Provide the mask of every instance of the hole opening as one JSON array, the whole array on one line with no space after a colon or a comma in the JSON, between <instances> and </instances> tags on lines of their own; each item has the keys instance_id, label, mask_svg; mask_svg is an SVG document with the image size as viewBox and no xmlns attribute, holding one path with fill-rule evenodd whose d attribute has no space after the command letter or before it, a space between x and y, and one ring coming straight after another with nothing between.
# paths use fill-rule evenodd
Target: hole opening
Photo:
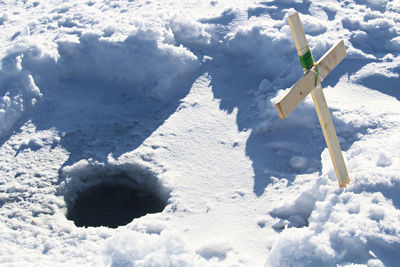
<instances>
[{"instance_id":1,"label":"hole opening","mask_svg":"<svg viewBox=\"0 0 400 267\"><path fill-rule=\"evenodd\" d=\"M163 211L167 204L169 196L166 192L165 188L161 186L156 177L143 172L135 172L134 175L128 175L124 172L107 178L107 173L93 178L76 179L65 197L67 208L66 216L68 220L72 220L77 227L98 227L103 226L111 228L116 228L130 223L133 219L141 217L147 214L158 213Z\"/></svg>"}]
</instances>

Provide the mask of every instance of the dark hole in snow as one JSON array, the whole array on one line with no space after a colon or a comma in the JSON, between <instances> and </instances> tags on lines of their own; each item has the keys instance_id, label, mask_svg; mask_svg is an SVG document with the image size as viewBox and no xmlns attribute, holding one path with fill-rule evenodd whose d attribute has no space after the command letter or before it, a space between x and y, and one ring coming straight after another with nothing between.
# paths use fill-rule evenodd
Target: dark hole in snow
<instances>
[{"instance_id":1,"label":"dark hole in snow","mask_svg":"<svg viewBox=\"0 0 400 267\"><path fill-rule=\"evenodd\" d=\"M75 225L79 227L97 227L104 226L114 228L130 223L134 218L138 218L150 213L156 213L160 212L165 208L167 201L153 192L149 192L145 189L135 184L135 186L125 183L112 183L113 180L120 181L128 177L114 177L109 181L103 182L99 184L95 184L84 191L78 193L75 201L67 205L67 219L74 221Z\"/></svg>"}]
</instances>

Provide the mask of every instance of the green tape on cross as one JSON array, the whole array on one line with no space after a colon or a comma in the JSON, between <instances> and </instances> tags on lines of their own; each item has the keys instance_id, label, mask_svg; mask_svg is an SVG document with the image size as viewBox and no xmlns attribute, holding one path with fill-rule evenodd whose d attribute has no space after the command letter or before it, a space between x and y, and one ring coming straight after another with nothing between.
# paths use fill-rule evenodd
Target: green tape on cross
<instances>
[{"instance_id":1,"label":"green tape on cross","mask_svg":"<svg viewBox=\"0 0 400 267\"><path fill-rule=\"evenodd\" d=\"M308 70L314 66L314 62L310 49L308 49L308 50L304 55L300 56L299 56L302 67Z\"/></svg>"},{"instance_id":2,"label":"green tape on cross","mask_svg":"<svg viewBox=\"0 0 400 267\"><path fill-rule=\"evenodd\" d=\"M318 84L319 78L319 73L318 64L315 64L315 71L316 75L315 82L315 88Z\"/></svg>"}]
</instances>

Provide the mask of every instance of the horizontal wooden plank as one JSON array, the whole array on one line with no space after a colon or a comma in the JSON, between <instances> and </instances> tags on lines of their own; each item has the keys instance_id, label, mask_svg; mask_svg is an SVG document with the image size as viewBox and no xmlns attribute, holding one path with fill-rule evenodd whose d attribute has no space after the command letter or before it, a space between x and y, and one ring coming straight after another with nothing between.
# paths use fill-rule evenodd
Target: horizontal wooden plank
<instances>
[{"instance_id":1,"label":"horizontal wooden plank","mask_svg":"<svg viewBox=\"0 0 400 267\"><path fill-rule=\"evenodd\" d=\"M315 67L314 67L304 75L297 83L292 86L288 92L279 99L275 104L275 106L281 119L285 119L297 106L315 87L315 80L316 78ZM328 75L343 59L347 53L345 47L343 39L334 46L326 53L322 57L317 63L320 77L320 81Z\"/></svg>"},{"instance_id":2,"label":"horizontal wooden plank","mask_svg":"<svg viewBox=\"0 0 400 267\"><path fill-rule=\"evenodd\" d=\"M343 60L347 53L343 39L334 46L324 54L318 62L317 62L319 70L319 73L322 79L321 81L325 78L326 78L329 73Z\"/></svg>"}]
</instances>

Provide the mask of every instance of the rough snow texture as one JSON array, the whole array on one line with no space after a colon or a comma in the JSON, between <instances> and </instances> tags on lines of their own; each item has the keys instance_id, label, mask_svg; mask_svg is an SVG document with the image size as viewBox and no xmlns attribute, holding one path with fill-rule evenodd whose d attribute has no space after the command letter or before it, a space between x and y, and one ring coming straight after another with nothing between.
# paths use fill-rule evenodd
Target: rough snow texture
<instances>
[{"instance_id":1,"label":"rough snow texture","mask_svg":"<svg viewBox=\"0 0 400 267\"><path fill-rule=\"evenodd\" d=\"M400 4L397 0L320 1L239 1L157 0L117 1L99 0L81 1L41 0L15 1L0 1L0 234L0 264L8 266L265 266L396 266L400 260L400 102ZM324 80L323 85L351 179L348 189L339 189L311 99L307 97L285 121L280 120L272 103L303 75L286 18L295 10L299 11L315 60L339 40L344 38L348 54L344 61ZM65 218L67 204L72 203L79 192L121 173L128 179L122 182L144 188L169 202L163 212L144 216L116 229L101 227L80 228Z\"/></svg>"}]
</instances>

